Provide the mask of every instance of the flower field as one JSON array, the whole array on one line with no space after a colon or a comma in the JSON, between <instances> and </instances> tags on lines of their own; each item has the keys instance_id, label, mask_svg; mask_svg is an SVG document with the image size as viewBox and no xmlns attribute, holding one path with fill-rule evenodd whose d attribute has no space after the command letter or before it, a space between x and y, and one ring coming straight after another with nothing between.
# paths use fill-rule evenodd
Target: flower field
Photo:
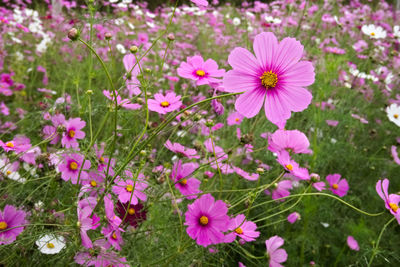
<instances>
[{"instance_id":1,"label":"flower field","mask_svg":"<svg viewBox=\"0 0 400 267\"><path fill-rule=\"evenodd\" d=\"M243 2L210 0L166 1L161 5L129 0L39 0L1 1L0 10L0 266L336 266L399 266L400 182L399 178L400 116L399 70L400 66L400 11L393 2L379 1L287 0Z\"/></svg>"}]
</instances>

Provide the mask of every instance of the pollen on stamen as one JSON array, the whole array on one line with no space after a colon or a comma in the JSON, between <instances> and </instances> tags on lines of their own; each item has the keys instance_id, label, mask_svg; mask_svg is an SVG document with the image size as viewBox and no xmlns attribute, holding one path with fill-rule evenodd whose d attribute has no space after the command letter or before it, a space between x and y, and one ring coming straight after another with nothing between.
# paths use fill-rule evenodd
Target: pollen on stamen
<instances>
[{"instance_id":1,"label":"pollen on stamen","mask_svg":"<svg viewBox=\"0 0 400 267\"><path fill-rule=\"evenodd\" d=\"M294 170L293 169L293 165L291 164L287 164L285 167L290 171Z\"/></svg>"},{"instance_id":2,"label":"pollen on stamen","mask_svg":"<svg viewBox=\"0 0 400 267\"><path fill-rule=\"evenodd\" d=\"M91 179L90 184L92 187L96 187L97 186L97 182L93 180L92 181Z\"/></svg>"},{"instance_id":3,"label":"pollen on stamen","mask_svg":"<svg viewBox=\"0 0 400 267\"><path fill-rule=\"evenodd\" d=\"M196 76L197 75L201 77L204 77L205 75L205 71L203 70L197 70L196 72Z\"/></svg>"},{"instance_id":4,"label":"pollen on stamen","mask_svg":"<svg viewBox=\"0 0 400 267\"><path fill-rule=\"evenodd\" d=\"M370 33L371 36L375 36L375 33L373 32Z\"/></svg>"},{"instance_id":5,"label":"pollen on stamen","mask_svg":"<svg viewBox=\"0 0 400 267\"><path fill-rule=\"evenodd\" d=\"M49 248L51 249L55 247L53 243L47 243L46 247L47 245L47 248Z\"/></svg>"},{"instance_id":6,"label":"pollen on stamen","mask_svg":"<svg viewBox=\"0 0 400 267\"><path fill-rule=\"evenodd\" d=\"M131 192L133 191L133 186L131 185L126 185L126 191Z\"/></svg>"},{"instance_id":7,"label":"pollen on stamen","mask_svg":"<svg viewBox=\"0 0 400 267\"><path fill-rule=\"evenodd\" d=\"M396 120L399 116L398 114L394 114L393 116Z\"/></svg>"},{"instance_id":8,"label":"pollen on stamen","mask_svg":"<svg viewBox=\"0 0 400 267\"><path fill-rule=\"evenodd\" d=\"M334 184L333 183L332 188L336 190L337 189L339 188L338 184Z\"/></svg>"},{"instance_id":9,"label":"pollen on stamen","mask_svg":"<svg viewBox=\"0 0 400 267\"><path fill-rule=\"evenodd\" d=\"M209 220L208 221L208 217L204 216L201 216L199 220L199 223L204 226L208 224Z\"/></svg>"},{"instance_id":10,"label":"pollen on stamen","mask_svg":"<svg viewBox=\"0 0 400 267\"><path fill-rule=\"evenodd\" d=\"M243 234L243 230L239 227L235 229L235 232L238 234Z\"/></svg>"},{"instance_id":11,"label":"pollen on stamen","mask_svg":"<svg viewBox=\"0 0 400 267\"><path fill-rule=\"evenodd\" d=\"M72 138L75 136L75 131L71 129L71 130L68 131L68 136Z\"/></svg>"},{"instance_id":12,"label":"pollen on stamen","mask_svg":"<svg viewBox=\"0 0 400 267\"><path fill-rule=\"evenodd\" d=\"M112 235L112 238L116 240L117 238L116 232L114 231Z\"/></svg>"},{"instance_id":13,"label":"pollen on stamen","mask_svg":"<svg viewBox=\"0 0 400 267\"><path fill-rule=\"evenodd\" d=\"M76 162L71 162L69 166L71 170L77 170L78 168L78 166Z\"/></svg>"},{"instance_id":14,"label":"pollen on stamen","mask_svg":"<svg viewBox=\"0 0 400 267\"><path fill-rule=\"evenodd\" d=\"M179 182L180 184L185 185L187 184L187 179L181 179Z\"/></svg>"},{"instance_id":15,"label":"pollen on stamen","mask_svg":"<svg viewBox=\"0 0 400 267\"><path fill-rule=\"evenodd\" d=\"M167 107L170 106L170 103L167 101L163 101L159 104L163 107Z\"/></svg>"},{"instance_id":16,"label":"pollen on stamen","mask_svg":"<svg viewBox=\"0 0 400 267\"><path fill-rule=\"evenodd\" d=\"M133 208L129 208L128 210L128 214L131 215L135 214L135 209Z\"/></svg>"},{"instance_id":17,"label":"pollen on stamen","mask_svg":"<svg viewBox=\"0 0 400 267\"><path fill-rule=\"evenodd\" d=\"M392 211L396 213L399 208L397 204L393 203L389 203L389 205Z\"/></svg>"},{"instance_id":18,"label":"pollen on stamen","mask_svg":"<svg viewBox=\"0 0 400 267\"><path fill-rule=\"evenodd\" d=\"M278 81L278 79L277 74L271 71L266 72L266 70L260 78L262 83L262 84L266 89L273 88L275 87Z\"/></svg>"},{"instance_id":19,"label":"pollen on stamen","mask_svg":"<svg viewBox=\"0 0 400 267\"><path fill-rule=\"evenodd\" d=\"M0 230L5 230L8 226L8 224L4 221L0 221Z\"/></svg>"},{"instance_id":20,"label":"pollen on stamen","mask_svg":"<svg viewBox=\"0 0 400 267\"><path fill-rule=\"evenodd\" d=\"M11 142L7 142L6 145L7 147L12 148L14 147L14 144Z\"/></svg>"}]
</instances>

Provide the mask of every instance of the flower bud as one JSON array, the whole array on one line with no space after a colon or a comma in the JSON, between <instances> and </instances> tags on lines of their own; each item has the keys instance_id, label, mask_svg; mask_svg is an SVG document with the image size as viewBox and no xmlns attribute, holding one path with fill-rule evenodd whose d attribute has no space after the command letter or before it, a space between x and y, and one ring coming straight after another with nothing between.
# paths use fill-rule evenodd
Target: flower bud
<instances>
[{"instance_id":1,"label":"flower bud","mask_svg":"<svg viewBox=\"0 0 400 267\"><path fill-rule=\"evenodd\" d=\"M110 40L112 38L112 34L110 32L106 32L105 34L105 38L106 40Z\"/></svg>"},{"instance_id":2,"label":"flower bud","mask_svg":"<svg viewBox=\"0 0 400 267\"><path fill-rule=\"evenodd\" d=\"M132 54L136 54L138 52L139 48L136 46L131 46L130 49L129 49Z\"/></svg>"},{"instance_id":3,"label":"flower bud","mask_svg":"<svg viewBox=\"0 0 400 267\"><path fill-rule=\"evenodd\" d=\"M265 172L264 168L259 167L259 168L256 169L256 172L259 174L263 174Z\"/></svg>"},{"instance_id":4,"label":"flower bud","mask_svg":"<svg viewBox=\"0 0 400 267\"><path fill-rule=\"evenodd\" d=\"M170 33L169 35L168 33L167 39L170 41L174 41L175 39L175 38L174 34Z\"/></svg>"},{"instance_id":5,"label":"flower bud","mask_svg":"<svg viewBox=\"0 0 400 267\"><path fill-rule=\"evenodd\" d=\"M76 28L72 28L68 31L68 35L67 35L70 40L75 41L79 38L79 32Z\"/></svg>"}]
</instances>

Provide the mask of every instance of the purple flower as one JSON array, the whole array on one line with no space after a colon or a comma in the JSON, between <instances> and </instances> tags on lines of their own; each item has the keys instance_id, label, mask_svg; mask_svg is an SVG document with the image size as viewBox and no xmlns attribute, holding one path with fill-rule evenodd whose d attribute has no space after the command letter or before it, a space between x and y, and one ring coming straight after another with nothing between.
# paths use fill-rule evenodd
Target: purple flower
<instances>
[{"instance_id":1,"label":"purple flower","mask_svg":"<svg viewBox=\"0 0 400 267\"><path fill-rule=\"evenodd\" d=\"M224 241L224 236L223 232L227 231L230 221L227 212L228 210L226 204L221 200L215 201L211 194L205 194L188 206L188 210L185 214L185 223L183 223L189 227L186 230L188 235L195 240L197 244L206 247L212 244L217 244Z\"/></svg>"},{"instance_id":2,"label":"purple flower","mask_svg":"<svg viewBox=\"0 0 400 267\"><path fill-rule=\"evenodd\" d=\"M59 133L57 131L59 127L64 127L65 119L64 115L62 114L58 114L51 117L51 119L53 126L48 125L43 128L43 130L44 138L47 139L51 140L50 143L51 144L57 144L59 141L61 137Z\"/></svg>"},{"instance_id":3,"label":"purple flower","mask_svg":"<svg viewBox=\"0 0 400 267\"><path fill-rule=\"evenodd\" d=\"M225 236L225 242L229 243L233 241L236 237L237 236L241 238L244 242L248 242L255 241L256 239L260 234L260 232L256 231L255 231L257 227L255 223L250 221L246 221L245 215L241 214L240 214L233 218L231 219L229 225L228 230L232 231L232 232Z\"/></svg>"},{"instance_id":4,"label":"purple flower","mask_svg":"<svg viewBox=\"0 0 400 267\"><path fill-rule=\"evenodd\" d=\"M79 118L72 118L65 122L65 126L66 130L63 135L61 142L62 146L66 148L73 148L77 149L79 146L77 139L82 139L85 137L85 133L80 130L85 127L86 123L87 122L83 121Z\"/></svg>"},{"instance_id":5,"label":"purple flower","mask_svg":"<svg viewBox=\"0 0 400 267\"><path fill-rule=\"evenodd\" d=\"M88 175L86 171L83 170L88 170L91 166L90 161L86 160L85 160L84 164L83 162L84 158L84 156L79 154L74 153L74 154L67 155L69 154L63 154L64 160L63 158L63 162L59 164L58 168L61 173L61 178L65 181L69 181L70 179L72 184L76 184L78 179L79 173L79 171L83 163L83 168L83 169L80 175L81 176L80 180L82 180L87 179Z\"/></svg>"},{"instance_id":6,"label":"purple flower","mask_svg":"<svg viewBox=\"0 0 400 267\"><path fill-rule=\"evenodd\" d=\"M157 112L161 114L165 114L179 109L182 105L181 96L176 96L175 92L170 92L165 95L165 96L159 93L155 94L154 97L156 99L149 99L148 102L148 108L149 110Z\"/></svg>"},{"instance_id":7,"label":"purple flower","mask_svg":"<svg viewBox=\"0 0 400 267\"><path fill-rule=\"evenodd\" d=\"M24 230L24 225L28 223L25 219L27 213L21 210L17 210L14 206L10 205L6 205L3 211L0 211L0 245L6 244L4 245L10 244L15 241L17 236Z\"/></svg>"},{"instance_id":8,"label":"purple flower","mask_svg":"<svg viewBox=\"0 0 400 267\"><path fill-rule=\"evenodd\" d=\"M144 174L139 174L137 181L129 180L125 181L117 178L116 183L112 188L113 193L117 195L119 200L123 203L129 202L130 198L131 200L130 204L134 205L138 204L138 199L145 201L147 200L147 196L142 191L148 187L148 184L144 182ZM126 170L125 173L127 176L133 178L133 174L128 170Z\"/></svg>"},{"instance_id":9,"label":"purple flower","mask_svg":"<svg viewBox=\"0 0 400 267\"><path fill-rule=\"evenodd\" d=\"M354 238L353 236L348 236L347 239L347 243L350 249L357 251L359 251L359 247L358 243Z\"/></svg>"},{"instance_id":10,"label":"purple flower","mask_svg":"<svg viewBox=\"0 0 400 267\"><path fill-rule=\"evenodd\" d=\"M131 102L129 99L122 99L120 95L119 95L117 91L112 92L112 91L103 90L103 94L110 100L111 100L112 104L115 105L115 96L116 94L117 105L129 110L136 110L141 108L141 105L132 103Z\"/></svg>"},{"instance_id":11,"label":"purple flower","mask_svg":"<svg viewBox=\"0 0 400 267\"><path fill-rule=\"evenodd\" d=\"M326 179L328 182L330 186L330 189L332 192L340 197L342 197L346 195L348 190L349 190L349 186L347 180L345 179L341 179L340 180L341 176L340 174L331 174L326 177Z\"/></svg>"},{"instance_id":12,"label":"purple flower","mask_svg":"<svg viewBox=\"0 0 400 267\"><path fill-rule=\"evenodd\" d=\"M124 203L118 202L117 205L116 209L120 217L120 218L124 218L126 213L126 217L124 221L124 222L128 222L131 226L136 227L138 226L138 224L145 220L146 220L147 214L146 210L144 209L143 204L139 203L135 205L128 205L128 203L122 204Z\"/></svg>"},{"instance_id":13,"label":"purple flower","mask_svg":"<svg viewBox=\"0 0 400 267\"><path fill-rule=\"evenodd\" d=\"M310 92L303 87L311 85L314 81L314 68L310 62L306 61L299 61L303 54L303 46L293 38L285 38L279 44L273 32L264 32L256 36L253 46L255 57L248 50L239 47L234 49L229 55L228 62L234 68L224 75L223 84L227 92L246 92L240 95L236 101L235 106L236 110L246 117L251 118L258 114L263 104L265 103L265 111L266 117L280 128L284 127L286 120L290 118L292 111L299 112L307 108L311 102L312 96Z\"/></svg>"},{"instance_id":14,"label":"purple flower","mask_svg":"<svg viewBox=\"0 0 400 267\"><path fill-rule=\"evenodd\" d=\"M269 239L265 241L267 253L269 260L269 266L272 267L282 267L281 263L285 262L287 259L287 254L285 250L280 248L284 243L284 240L280 237L278 236L274 236Z\"/></svg>"},{"instance_id":15,"label":"purple flower","mask_svg":"<svg viewBox=\"0 0 400 267\"><path fill-rule=\"evenodd\" d=\"M187 148L182 145L178 143L171 143L168 139L164 145L167 148L171 151L179 155L181 155L188 158L189 159L193 159L193 158L197 159L201 157L200 156L195 154L197 154L197 151L194 149Z\"/></svg>"},{"instance_id":16,"label":"purple flower","mask_svg":"<svg viewBox=\"0 0 400 267\"><path fill-rule=\"evenodd\" d=\"M243 115L238 112L234 112L230 114L227 119L227 123L229 126L236 125L234 124L239 125L240 125L244 117Z\"/></svg>"},{"instance_id":17,"label":"purple flower","mask_svg":"<svg viewBox=\"0 0 400 267\"><path fill-rule=\"evenodd\" d=\"M300 214L296 212L292 212L294 213L289 214L287 218L288 221L292 224L298 220L299 218L300 220Z\"/></svg>"},{"instance_id":18,"label":"purple flower","mask_svg":"<svg viewBox=\"0 0 400 267\"><path fill-rule=\"evenodd\" d=\"M213 59L209 59L204 62L203 58L200 56L187 57L187 62L182 62L180 66L177 70L179 76L190 79L196 81L196 85L202 85L214 83L219 83L220 81L218 78L223 76L225 73L225 69L219 69L217 64Z\"/></svg>"},{"instance_id":19,"label":"purple flower","mask_svg":"<svg viewBox=\"0 0 400 267\"><path fill-rule=\"evenodd\" d=\"M180 160L174 164L171 174L171 178L174 182L176 188L180 191L182 195L186 196L187 199L192 199L196 198L198 194L202 192L199 188L201 183L198 179L190 177L194 171L198 168L198 163L188 163L182 164L182 160Z\"/></svg>"}]
</instances>

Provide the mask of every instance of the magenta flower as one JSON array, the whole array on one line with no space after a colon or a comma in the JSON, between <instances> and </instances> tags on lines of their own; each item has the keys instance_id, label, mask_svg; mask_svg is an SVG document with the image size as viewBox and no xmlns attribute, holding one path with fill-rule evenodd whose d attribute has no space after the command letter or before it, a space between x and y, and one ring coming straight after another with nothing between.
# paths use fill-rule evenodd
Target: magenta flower
<instances>
[{"instance_id":1,"label":"magenta flower","mask_svg":"<svg viewBox=\"0 0 400 267\"><path fill-rule=\"evenodd\" d=\"M213 59L209 59L204 62L203 58L200 56L187 57L187 62L182 62L180 66L177 70L179 76L196 81L196 85L202 85L214 83L219 83L221 80L216 78L222 77L225 73L225 69L219 69L217 64Z\"/></svg>"},{"instance_id":2,"label":"magenta flower","mask_svg":"<svg viewBox=\"0 0 400 267\"><path fill-rule=\"evenodd\" d=\"M332 192L340 197L342 197L346 195L349 188L349 186L347 180L343 178L344 179L340 179L342 175L338 174L331 174L333 175L328 175L326 178L330 186L330 189Z\"/></svg>"},{"instance_id":3,"label":"magenta flower","mask_svg":"<svg viewBox=\"0 0 400 267\"><path fill-rule=\"evenodd\" d=\"M117 105L126 109L131 110L136 110L141 108L141 105L132 103L131 102L129 99L122 99L120 95L119 95L117 91L112 92L112 91L103 90L103 94L110 100L111 100L112 104L115 105L115 96L116 94Z\"/></svg>"},{"instance_id":4,"label":"magenta flower","mask_svg":"<svg viewBox=\"0 0 400 267\"><path fill-rule=\"evenodd\" d=\"M297 212L292 212L294 213L289 214L287 218L288 222L290 222L292 224L298 220L299 218L300 220L300 214Z\"/></svg>"},{"instance_id":5,"label":"magenta flower","mask_svg":"<svg viewBox=\"0 0 400 267\"><path fill-rule=\"evenodd\" d=\"M189 159L196 159L200 158L200 156L195 154L197 154L197 151L194 149L187 148L182 145L178 143L172 143L168 139L164 145L164 146L171 151L177 154L188 158Z\"/></svg>"},{"instance_id":6,"label":"magenta flower","mask_svg":"<svg viewBox=\"0 0 400 267\"><path fill-rule=\"evenodd\" d=\"M58 130L61 128L60 130L64 131L64 128L65 118L63 114L58 114L51 117L51 121L53 125L54 126L46 125L43 129L44 138L50 140L50 144L57 144L59 141L61 137Z\"/></svg>"},{"instance_id":7,"label":"magenta flower","mask_svg":"<svg viewBox=\"0 0 400 267\"><path fill-rule=\"evenodd\" d=\"M113 193L117 195L119 200L123 203L129 202L130 198L131 200L130 204L134 205L138 204L138 199L145 201L147 200L147 196L143 192L148 186L148 184L144 182L144 175L139 173L138 179L135 181L129 179L125 181L117 178L116 183L112 188ZM133 178L133 174L128 170L126 170L125 173L127 176Z\"/></svg>"},{"instance_id":8,"label":"magenta flower","mask_svg":"<svg viewBox=\"0 0 400 267\"><path fill-rule=\"evenodd\" d=\"M202 192L199 188L201 183L198 179L190 177L194 171L198 168L198 163L188 163L182 164L181 159L179 161L175 163L172 169L170 178L174 181L176 188L180 191L182 195L186 196L187 199L192 199L196 198L198 194Z\"/></svg>"},{"instance_id":9,"label":"magenta flower","mask_svg":"<svg viewBox=\"0 0 400 267\"><path fill-rule=\"evenodd\" d=\"M24 230L24 225L28 223L25 219L27 213L21 210L17 210L14 206L10 205L6 205L3 211L0 211L0 245L5 245L10 244L15 241L17 236Z\"/></svg>"},{"instance_id":10,"label":"magenta flower","mask_svg":"<svg viewBox=\"0 0 400 267\"><path fill-rule=\"evenodd\" d=\"M394 215L400 225L400 208L399 210L400 195L394 194L388 194L389 180L385 178L383 181L379 180L376 185L376 190L381 199L385 201L385 205L386 209L388 209L392 215Z\"/></svg>"},{"instance_id":11,"label":"magenta flower","mask_svg":"<svg viewBox=\"0 0 400 267\"><path fill-rule=\"evenodd\" d=\"M251 118L258 114L264 102L265 104L265 111L266 117L280 128L284 127L286 120L290 118L292 111L299 112L307 108L311 102L312 96L310 92L303 87L311 85L314 81L314 68L310 62L306 61L299 61L303 54L303 46L293 38L285 38L279 44L273 32L264 32L256 36L254 41L253 48L255 53L255 57L248 50L239 47L234 49L230 54L228 60L233 69L229 71L224 75L223 84L227 92L245 92L236 101L235 106L236 110L246 117Z\"/></svg>"},{"instance_id":12,"label":"magenta flower","mask_svg":"<svg viewBox=\"0 0 400 267\"><path fill-rule=\"evenodd\" d=\"M305 153L310 154L313 152L309 148L310 144L305 134L297 130L278 130L268 137L268 148L271 152L278 153L286 149L289 153Z\"/></svg>"},{"instance_id":13,"label":"magenta flower","mask_svg":"<svg viewBox=\"0 0 400 267\"><path fill-rule=\"evenodd\" d=\"M347 245L348 245L350 249L357 251L359 251L359 247L358 243L354 238L353 236L348 236L347 239Z\"/></svg>"},{"instance_id":14,"label":"magenta flower","mask_svg":"<svg viewBox=\"0 0 400 267\"><path fill-rule=\"evenodd\" d=\"M182 105L181 96L176 96L175 92L170 92L165 95L165 96L159 93L155 94L154 97L156 99L149 99L148 102L148 108L149 110L157 112L161 114L165 114L179 109Z\"/></svg>"},{"instance_id":15,"label":"magenta flower","mask_svg":"<svg viewBox=\"0 0 400 267\"><path fill-rule=\"evenodd\" d=\"M302 180L309 180L310 176L308 170L305 168L300 167L298 163L291 159L288 151L284 150L282 150L278 155L277 160L289 173Z\"/></svg>"},{"instance_id":16,"label":"magenta flower","mask_svg":"<svg viewBox=\"0 0 400 267\"><path fill-rule=\"evenodd\" d=\"M234 112L230 114L227 119L227 123L229 126L236 125L240 125L244 117L243 115L238 112Z\"/></svg>"},{"instance_id":17,"label":"magenta flower","mask_svg":"<svg viewBox=\"0 0 400 267\"><path fill-rule=\"evenodd\" d=\"M86 171L84 170L88 170L91 166L90 161L86 160L85 160L84 164L83 161L85 156L78 154L74 153L74 154L67 155L69 154L63 154L63 162L59 164L58 168L61 173L61 178L65 181L69 181L70 179L72 184L76 184L78 179L80 169L83 163L83 168L83 169L80 175L81 176L80 180L84 180L87 179L88 175Z\"/></svg>"},{"instance_id":18,"label":"magenta flower","mask_svg":"<svg viewBox=\"0 0 400 267\"><path fill-rule=\"evenodd\" d=\"M188 206L188 210L185 214L186 219L184 224L188 226L187 233L192 239L196 240L196 244L206 247L212 244L217 244L224 241L224 236L223 232L227 231L230 221L227 212L228 210L226 204L221 200L215 201L211 194L205 194Z\"/></svg>"},{"instance_id":19,"label":"magenta flower","mask_svg":"<svg viewBox=\"0 0 400 267\"><path fill-rule=\"evenodd\" d=\"M106 238L109 243L117 250L121 250L121 246L124 243L122 238L120 229L113 229L115 228L111 225L106 226L108 227L103 227L101 232Z\"/></svg>"},{"instance_id":20,"label":"magenta flower","mask_svg":"<svg viewBox=\"0 0 400 267\"><path fill-rule=\"evenodd\" d=\"M228 228L228 230L232 231L232 232L225 236L225 242L229 243L234 241L236 237L237 236L241 238L244 242L248 242L255 241L256 239L260 234L260 232L256 231L255 231L257 227L255 223L250 221L246 221L245 215L241 214L240 214L236 216L237 217L231 219Z\"/></svg>"},{"instance_id":21,"label":"magenta flower","mask_svg":"<svg viewBox=\"0 0 400 267\"><path fill-rule=\"evenodd\" d=\"M114 228L114 229L118 229L118 228L122 221L115 213L114 210L114 204L111 198L111 194L107 194L104 198L105 211L106 217L108 221Z\"/></svg>"},{"instance_id":22,"label":"magenta flower","mask_svg":"<svg viewBox=\"0 0 400 267\"><path fill-rule=\"evenodd\" d=\"M282 201L286 200L284 199L280 199L290 195L290 191L288 191L292 189L292 182L289 180L284 180L275 184L275 188L272 192L272 199ZM270 193L268 189L264 191L265 194L270 195Z\"/></svg>"},{"instance_id":23,"label":"magenta flower","mask_svg":"<svg viewBox=\"0 0 400 267\"><path fill-rule=\"evenodd\" d=\"M82 209L79 206L77 210L78 218L78 225L80 229L80 233L81 237L82 245L87 248L93 248L93 244L90 238L87 233L87 231L92 229L94 222L92 218L90 216L92 213L92 208L89 206L87 206Z\"/></svg>"},{"instance_id":24,"label":"magenta flower","mask_svg":"<svg viewBox=\"0 0 400 267\"><path fill-rule=\"evenodd\" d=\"M129 98L132 98L133 95L139 95L141 92L140 87L139 89L140 83L138 79L137 78L138 73L139 74L140 70L138 65L135 66L135 64L136 60L134 55L132 54L128 54L124 56L123 61L124 66L127 73L126 80L126 84Z\"/></svg>"},{"instance_id":25,"label":"magenta flower","mask_svg":"<svg viewBox=\"0 0 400 267\"><path fill-rule=\"evenodd\" d=\"M78 148L79 146L77 139L82 139L85 137L85 133L80 130L85 127L86 123L87 122L83 121L79 118L72 118L65 122L65 126L66 130L63 135L61 142L62 146L66 148Z\"/></svg>"},{"instance_id":26,"label":"magenta flower","mask_svg":"<svg viewBox=\"0 0 400 267\"><path fill-rule=\"evenodd\" d=\"M199 7L207 7L208 5L208 1L206 0L189 0L198 6Z\"/></svg>"},{"instance_id":27,"label":"magenta flower","mask_svg":"<svg viewBox=\"0 0 400 267\"><path fill-rule=\"evenodd\" d=\"M287 254L285 250L280 248L284 243L284 241L281 237L277 236L274 236L269 239L265 241L267 253L269 260L269 266L272 267L282 267L281 263L286 261L287 259Z\"/></svg>"}]
</instances>

